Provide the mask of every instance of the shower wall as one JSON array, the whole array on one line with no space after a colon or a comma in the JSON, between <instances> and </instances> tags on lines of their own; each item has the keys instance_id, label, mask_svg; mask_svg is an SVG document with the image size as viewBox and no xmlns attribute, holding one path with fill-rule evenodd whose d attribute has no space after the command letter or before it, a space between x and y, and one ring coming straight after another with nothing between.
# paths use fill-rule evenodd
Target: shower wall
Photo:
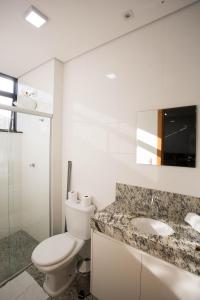
<instances>
[{"instance_id":1,"label":"shower wall","mask_svg":"<svg viewBox=\"0 0 200 300\"><path fill-rule=\"evenodd\" d=\"M52 125L51 158L51 192L52 214L52 233L55 234L61 233L64 227L64 216L62 207L63 203L62 194L62 151L61 152L62 144L62 121L63 111L62 107L63 97L62 90L63 92L63 63L56 59L52 59L18 78L18 101L20 104L20 99L26 91L37 103L36 111L48 113L53 113ZM66 180L63 184L66 185Z\"/></svg>"}]
</instances>

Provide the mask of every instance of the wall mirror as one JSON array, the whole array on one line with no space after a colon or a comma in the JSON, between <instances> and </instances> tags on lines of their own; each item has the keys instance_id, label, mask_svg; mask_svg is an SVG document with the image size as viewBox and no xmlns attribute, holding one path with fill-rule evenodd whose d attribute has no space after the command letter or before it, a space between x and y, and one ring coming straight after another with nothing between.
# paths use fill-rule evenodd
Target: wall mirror
<instances>
[{"instance_id":1,"label":"wall mirror","mask_svg":"<svg viewBox=\"0 0 200 300\"><path fill-rule=\"evenodd\" d=\"M137 114L137 121L136 162L139 164L162 165L172 166L195 167L196 159L196 114L197 106L193 105L194 106L187 106L156 110L139 112Z\"/></svg>"}]
</instances>

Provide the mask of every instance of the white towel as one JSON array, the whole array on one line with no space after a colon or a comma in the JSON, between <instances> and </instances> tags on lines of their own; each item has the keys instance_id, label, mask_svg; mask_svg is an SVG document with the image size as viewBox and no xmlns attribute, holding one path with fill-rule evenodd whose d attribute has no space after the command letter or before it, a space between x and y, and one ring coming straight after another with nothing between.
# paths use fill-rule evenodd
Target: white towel
<instances>
[{"instance_id":1,"label":"white towel","mask_svg":"<svg viewBox=\"0 0 200 300\"><path fill-rule=\"evenodd\" d=\"M200 216L195 213L188 213L185 218L184 220L190 225L191 225L192 228L200 233Z\"/></svg>"}]
</instances>

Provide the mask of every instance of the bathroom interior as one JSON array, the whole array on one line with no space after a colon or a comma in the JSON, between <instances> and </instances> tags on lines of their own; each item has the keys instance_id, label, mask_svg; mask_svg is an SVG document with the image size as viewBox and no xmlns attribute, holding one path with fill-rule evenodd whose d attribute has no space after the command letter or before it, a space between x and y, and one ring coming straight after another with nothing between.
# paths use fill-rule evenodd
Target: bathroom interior
<instances>
[{"instance_id":1,"label":"bathroom interior","mask_svg":"<svg viewBox=\"0 0 200 300\"><path fill-rule=\"evenodd\" d=\"M101 300L200 300L200 123L199 119L200 91L200 1L188 0L72 0L0 0L0 34L1 38L0 59L0 300L76 300L80 299Z\"/></svg>"}]
</instances>

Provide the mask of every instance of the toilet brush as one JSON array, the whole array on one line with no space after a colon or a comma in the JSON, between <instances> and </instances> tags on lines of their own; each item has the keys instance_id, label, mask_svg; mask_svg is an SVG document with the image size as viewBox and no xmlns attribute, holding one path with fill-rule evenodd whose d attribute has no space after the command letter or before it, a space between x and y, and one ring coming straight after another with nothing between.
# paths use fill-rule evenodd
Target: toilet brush
<instances>
[{"instance_id":1,"label":"toilet brush","mask_svg":"<svg viewBox=\"0 0 200 300\"><path fill-rule=\"evenodd\" d=\"M68 199L68 194L70 190L71 184L71 179L72 165L72 161L68 161L68 165L67 170L68 168L67 179L67 188L66 199ZM65 220L65 232L67 232L67 228L66 219Z\"/></svg>"}]
</instances>

